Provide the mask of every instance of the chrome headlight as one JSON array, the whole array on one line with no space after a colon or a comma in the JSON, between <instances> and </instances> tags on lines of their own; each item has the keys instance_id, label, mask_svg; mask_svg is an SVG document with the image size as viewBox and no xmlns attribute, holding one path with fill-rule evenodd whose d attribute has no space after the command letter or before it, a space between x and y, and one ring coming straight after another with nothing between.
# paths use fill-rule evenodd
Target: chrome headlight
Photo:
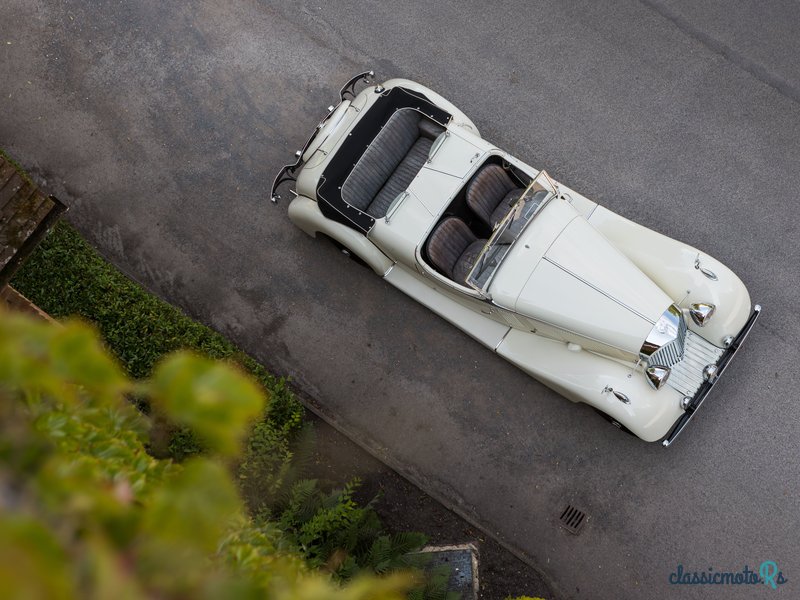
<instances>
[{"instance_id":1,"label":"chrome headlight","mask_svg":"<svg viewBox=\"0 0 800 600\"><path fill-rule=\"evenodd\" d=\"M647 381L653 389L657 390L661 388L667 381L671 372L669 368L657 365L649 366L645 371Z\"/></svg>"},{"instance_id":2,"label":"chrome headlight","mask_svg":"<svg viewBox=\"0 0 800 600\"><path fill-rule=\"evenodd\" d=\"M692 319L699 327L703 327L710 318L711 318L715 311L715 305L701 302L702 303L694 303L690 305L689 313Z\"/></svg>"}]
</instances>

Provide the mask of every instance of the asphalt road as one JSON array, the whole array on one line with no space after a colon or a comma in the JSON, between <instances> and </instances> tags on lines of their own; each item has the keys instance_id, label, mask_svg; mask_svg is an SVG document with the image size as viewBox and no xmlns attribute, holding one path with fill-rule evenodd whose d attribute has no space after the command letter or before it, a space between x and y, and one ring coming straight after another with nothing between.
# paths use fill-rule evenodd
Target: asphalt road
<instances>
[{"instance_id":1,"label":"asphalt road","mask_svg":"<svg viewBox=\"0 0 800 600\"><path fill-rule=\"evenodd\" d=\"M795 2L632 1L452 2L387 3L364 0L325 3L60 1L5 0L0 37L0 144L73 208L68 218L118 266L158 294L226 334L279 373L290 375L323 415L389 464L511 548L544 573L563 598L750 598L766 586L671 586L667 580L679 563L691 571L738 571L773 559L788 579L782 595L800 598L798 349L798 212L800 140L800 9ZM266 199L272 175L305 139L345 78L370 66L383 75L416 78L456 102L477 124L483 135L613 210L712 253L739 273L765 311L744 349L678 443L668 450L632 439L536 383L322 242L305 237ZM556 526L560 509L569 501L589 513L590 521L578 537Z\"/></svg>"}]
</instances>

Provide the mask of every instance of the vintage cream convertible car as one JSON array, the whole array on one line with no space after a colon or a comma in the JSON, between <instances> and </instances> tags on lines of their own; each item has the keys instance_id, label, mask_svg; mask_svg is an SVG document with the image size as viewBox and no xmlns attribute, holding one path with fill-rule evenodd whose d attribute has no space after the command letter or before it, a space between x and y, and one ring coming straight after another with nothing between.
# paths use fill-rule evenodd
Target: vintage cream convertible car
<instances>
[{"instance_id":1,"label":"vintage cream convertible car","mask_svg":"<svg viewBox=\"0 0 800 600\"><path fill-rule=\"evenodd\" d=\"M731 270L707 254L628 220L599 205L482 139L475 125L452 104L425 86L397 78L376 85L371 71L353 78L340 90L340 103L331 107L293 163L283 168L274 181L272 199L278 201L277 188L290 179L297 185L288 209L290 219L308 235L325 234L384 279L569 400L588 403L614 424L644 439L670 445L700 406L751 329L761 309L751 305L747 289ZM358 94L355 87L363 82L367 86Z\"/></svg>"}]
</instances>

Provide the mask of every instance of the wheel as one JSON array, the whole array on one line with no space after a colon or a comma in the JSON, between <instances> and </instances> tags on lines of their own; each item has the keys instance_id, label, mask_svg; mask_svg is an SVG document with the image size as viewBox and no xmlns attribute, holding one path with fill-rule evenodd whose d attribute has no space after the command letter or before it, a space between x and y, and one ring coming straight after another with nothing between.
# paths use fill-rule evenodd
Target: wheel
<instances>
[{"instance_id":1,"label":"wheel","mask_svg":"<svg viewBox=\"0 0 800 600\"><path fill-rule=\"evenodd\" d=\"M370 268L368 264L355 254L348 248L336 240L324 234L320 233L319 236L325 238L331 243L344 255L357 264L366 268Z\"/></svg>"},{"instance_id":2,"label":"wheel","mask_svg":"<svg viewBox=\"0 0 800 600\"><path fill-rule=\"evenodd\" d=\"M596 407L592 407L594 411L598 413L602 418L610 423L617 428L626 433L635 437L636 435L618 421L606 413Z\"/></svg>"}]
</instances>

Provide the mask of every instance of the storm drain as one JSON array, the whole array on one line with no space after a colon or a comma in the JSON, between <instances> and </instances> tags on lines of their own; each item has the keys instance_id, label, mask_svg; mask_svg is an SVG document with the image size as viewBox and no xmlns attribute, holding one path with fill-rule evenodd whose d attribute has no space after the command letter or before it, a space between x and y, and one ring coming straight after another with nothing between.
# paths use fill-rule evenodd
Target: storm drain
<instances>
[{"instance_id":1,"label":"storm drain","mask_svg":"<svg viewBox=\"0 0 800 600\"><path fill-rule=\"evenodd\" d=\"M588 518L585 512L578 509L571 505L567 505L560 517L560 522L561 526L571 533L577 535L580 531Z\"/></svg>"},{"instance_id":2,"label":"storm drain","mask_svg":"<svg viewBox=\"0 0 800 600\"><path fill-rule=\"evenodd\" d=\"M423 570L431 574L435 573L436 569L444 569L445 574L449 569L450 574L446 589L448 598L453 597L459 597L463 600L476 600L479 596L479 587L478 574L479 570L478 557L478 551L475 545L471 543L447 546L429 546L422 549L420 554L426 554L431 558Z\"/></svg>"}]
</instances>

